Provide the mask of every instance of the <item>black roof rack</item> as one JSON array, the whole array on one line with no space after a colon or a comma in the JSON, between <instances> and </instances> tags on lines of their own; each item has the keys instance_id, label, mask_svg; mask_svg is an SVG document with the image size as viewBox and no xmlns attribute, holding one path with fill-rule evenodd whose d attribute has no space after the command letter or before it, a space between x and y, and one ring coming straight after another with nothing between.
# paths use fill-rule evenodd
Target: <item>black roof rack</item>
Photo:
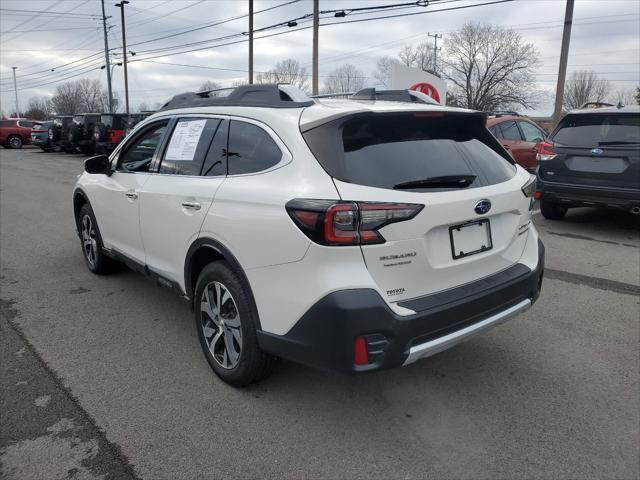
<instances>
[{"instance_id":1,"label":"black roof rack","mask_svg":"<svg viewBox=\"0 0 640 480\"><path fill-rule=\"evenodd\" d=\"M262 84L258 85L245 85L234 88L224 88L195 93L191 92L180 94L175 96L159 109L159 111L191 107L222 106L240 106L282 108L298 108L310 106L314 104L313 100L308 97L302 92L288 85L280 84ZM213 93L232 90L225 96L210 95Z\"/></svg>"}]
</instances>

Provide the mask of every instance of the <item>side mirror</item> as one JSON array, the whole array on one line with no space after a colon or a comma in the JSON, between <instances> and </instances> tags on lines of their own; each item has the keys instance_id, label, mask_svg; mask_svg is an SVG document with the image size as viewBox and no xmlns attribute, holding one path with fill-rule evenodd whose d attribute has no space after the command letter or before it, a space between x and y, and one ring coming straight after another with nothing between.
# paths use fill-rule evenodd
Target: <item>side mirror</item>
<instances>
[{"instance_id":1,"label":"side mirror","mask_svg":"<svg viewBox=\"0 0 640 480\"><path fill-rule=\"evenodd\" d=\"M111 174L109 158L105 155L99 155L97 156L91 157L84 161L84 165L85 171L90 174L102 174L109 175Z\"/></svg>"}]
</instances>

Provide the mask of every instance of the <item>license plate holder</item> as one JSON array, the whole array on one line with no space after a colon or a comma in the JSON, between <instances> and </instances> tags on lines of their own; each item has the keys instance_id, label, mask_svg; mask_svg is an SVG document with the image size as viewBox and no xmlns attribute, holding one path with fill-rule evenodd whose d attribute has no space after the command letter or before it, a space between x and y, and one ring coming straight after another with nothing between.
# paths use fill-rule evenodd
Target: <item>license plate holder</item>
<instances>
[{"instance_id":1,"label":"license plate holder","mask_svg":"<svg viewBox=\"0 0 640 480\"><path fill-rule=\"evenodd\" d=\"M449 227L449 231L453 260L463 258L493 249L491 231L489 219L480 219Z\"/></svg>"}]
</instances>

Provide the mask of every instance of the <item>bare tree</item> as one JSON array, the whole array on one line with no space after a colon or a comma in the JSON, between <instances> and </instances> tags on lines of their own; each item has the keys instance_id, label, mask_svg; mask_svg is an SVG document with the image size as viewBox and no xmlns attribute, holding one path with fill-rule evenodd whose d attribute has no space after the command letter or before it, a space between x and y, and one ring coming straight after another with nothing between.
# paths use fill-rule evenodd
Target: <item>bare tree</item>
<instances>
[{"instance_id":1,"label":"bare tree","mask_svg":"<svg viewBox=\"0 0 640 480\"><path fill-rule=\"evenodd\" d=\"M388 56L384 56L379 58L377 62L377 70L373 73L373 77L377 80L378 83L388 88L390 82L391 72L394 64L400 63L398 59Z\"/></svg>"},{"instance_id":2,"label":"bare tree","mask_svg":"<svg viewBox=\"0 0 640 480\"><path fill-rule=\"evenodd\" d=\"M444 69L443 73L450 87L452 96L464 107L481 110L492 110L519 106L527 108L534 106L536 102L536 95L534 70L538 63L538 53L533 44L525 42L520 34L512 30L487 24L467 23L458 31L454 33L446 40L442 62Z\"/></svg>"},{"instance_id":3,"label":"bare tree","mask_svg":"<svg viewBox=\"0 0 640 480\"><path fill-rule=\"evenodd\" d=\"M414 47L415 46L406 46L401 49L398 55L400 62L404 65L408 67L418 68L426 72L435 73L436 70L434 62L435 59L433 46L426 42L423 42Z\"/></svg>"},{"instance_id":4,"label":"bare tree","mask_svg":"<svg viewBox=\"0 0 640 480\"><path fill-rule=\"evenodd\" d=\"M87 112L103 112L108 111L108 95L99 80L93 80L86 78L82 78L78 80L64 83L56 87L56 92L51 99L52 108L59 115L67 114L65 115ZM114 99L114 112L117 108L119 103L116 96Z\"/></svg>"},{"instance_id":5,"label":"bare tree","mask_svg":"<svg viewBox=\"0 0 640 480\"><path fill-rule=\"evenodd\" d=\"M563 100L563 109L568 110L579 108L587 102L604 102L610 92L611 88L609 82L599 78L595 72L584 70L574 71L566 82Z\"/></svg>"},{"instance_id":6,"label":"bare tree","mask_svg":"<svg viewBox=\"0 0 640 480\"><path fill-rule=\"evenodd\" d=\"M53 111L51 101L49 97L44 96L42 97L31 97L28 101L28 106L25 115L28 118L36 120L45 120L51 118L53 114Z\"/></svg>"},{"instance_id":7,"label":"bare tree","mask_svg":"<svg viewBox=\"0 0 640 480\"><path fill-rule=\"evenodd\" d=\"M198 92L202 92L216 89L221 88L220 84L210 80L207 80L199 87Z\"/></svg>"},{"instance_id":8,"label":"bare tree","mask_svg":"<svg viewBox=\"0 0 640 480\"><path fill-rule=\"evenodd\" d=\"M624 106L630 106L636 104L636 90L632 89L617 89L612 97L613 103L618 104Z\"/></svg>"},{"instance_id":9,"label":"bare tree","mask_svg":"<svg viewBox=\"0 0 640 480\"><path fill-rule=\"evenodd\" d=\"M354 66L350 64L345 64L331 71L324 82L323 93L355 92L363 88L365 83L365 77L363 73Z\"/></svg>"},{"instance_id":10,"label":"bare tree","mask_svg":"<svg viewBox=\"0 0 640 480\"><path fill-rule=\"evenodd\" d=\"M59 115L70 115L78 113L82 110L82 104L81 100L77 94L77 87L75 82L67 82L57 86L55 94L52 96L51 101L54 111Z\"/></svg>"},{"instance_id":11,"label":"bare tree","mask_svg":"<svg viewBox=\"0 0 640 480\"><path fill-rule=\"evenodd\" d=\"M634 97L637 104L640 105L640 87L636 87L635 95Z\"/></svg>"},{"instance_id":12,"label":"bare tree","mask_svg":"<svg viewBox=\"0 0 640 480\"><path fill-rule=\"evenodd\" d=\"M149 105L145 102L143 101L144 102L140 102L137 107L132 111L137 112L141 112L150 111L150 109Z\"/></svg>"},{"instance_id":13,"label":"bare tree","mask_svg":"<svg viewBox=\"0 0 640 480\"><path fill-rule=\"evenodd\" d=\"M262 84L269 83L287 83L295 86L303 90L308 90L309 78L306 68L301 66L297 60L291 59L286 59L276 64L275 68L262 73L258 73L256 79L256 83Z\"/></svg>"}]
</instances>

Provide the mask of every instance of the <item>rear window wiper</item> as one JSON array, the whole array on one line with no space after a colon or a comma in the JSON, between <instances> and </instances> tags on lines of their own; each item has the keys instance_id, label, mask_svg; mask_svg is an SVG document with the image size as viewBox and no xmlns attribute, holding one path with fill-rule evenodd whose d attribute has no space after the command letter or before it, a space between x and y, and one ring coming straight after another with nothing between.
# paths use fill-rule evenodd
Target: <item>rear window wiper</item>
<instances>
[{"instance_id":1,"label":"rear window wiper","mask_svg":"<svg viewBox=\"0 0 640 480\"><path fill-rule=\"evenodd\" d=\"M447 175L443 176L437 176L419 180L403 182L398 184L393 187L395 189L432 188L466 188L471 185L476 178L476 175Z\"/></svg>"},{"instance_id":2,"label":"rear window wiper","mask_svg":"<svg viewBox=\"0 0 640 480\"><path fill-rule=\"evenodd\" d=\"M640 143L640 142L636 141L603 141L598 143L599 146L606 146L625 145L639 145Z\"/></svg>"}]
</instances>

